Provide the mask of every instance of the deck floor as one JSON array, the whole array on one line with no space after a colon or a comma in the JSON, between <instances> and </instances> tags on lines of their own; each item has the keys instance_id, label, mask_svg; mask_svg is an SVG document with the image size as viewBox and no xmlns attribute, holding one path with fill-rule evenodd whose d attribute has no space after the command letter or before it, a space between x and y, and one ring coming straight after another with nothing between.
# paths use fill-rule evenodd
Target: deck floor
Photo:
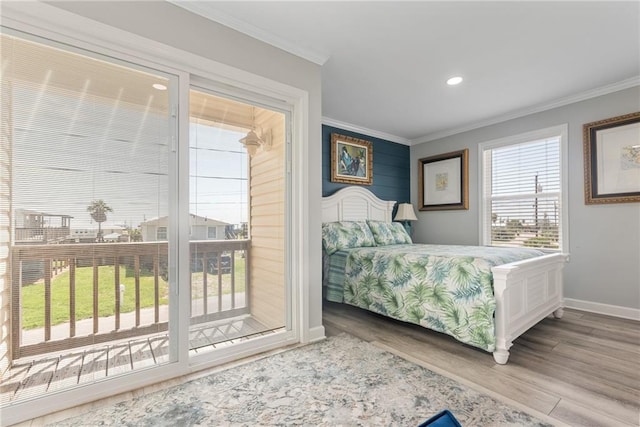
<instances>
[{"instance_id":1,"label":"deck floor","mask_svg":"<svg viewBox=\"0 0 640 427\"><path fill-rule=\"evenodd\" d=\"M161 334L157 334L82 348L21 359L16 361L11 368L2 376L0 390L0 406L14 401L50 393L58 390L92 382L104 378L168 362L169 338L166 332ZM243 316L199 325L191 325L190 330L190 355L209 351L238 342L278 331L268 328L249 316Z\"/></svg>"}]
</instances>

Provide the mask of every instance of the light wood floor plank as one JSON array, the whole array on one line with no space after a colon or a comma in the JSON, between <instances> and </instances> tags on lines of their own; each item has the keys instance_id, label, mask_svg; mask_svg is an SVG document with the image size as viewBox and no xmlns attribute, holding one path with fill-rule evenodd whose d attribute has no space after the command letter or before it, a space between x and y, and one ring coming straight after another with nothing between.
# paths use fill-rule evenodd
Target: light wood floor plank
<instances>
[{"instance_id":1,"label":"light wood floor plank","mask_svg":"<svg viewBox=\"0 0 640 427\"><path fill-rule=\"evenodd\" d=\"M594 411L590 409L574 403L566 399L561 401L551 413L552 417L564 422L573 426L606 427L638 426L638 423L633 421L629 422L625 422L619 419Z\"/></svg>"},{"instance_id":2,"label":"light wood floor plank","mask_svg":"<svg viewBox=\"0 0 640 427\"><path fill-rule=\"evenodd\" d=\"M412 325L391 320L348 305L325 302L323 317L326 333L331 336L345 331L370 342L379 342L383 345L449 374L550 416L560 422L578 426L640 426L640 322L566 309L562 319L546 318L515 341L507 365L498 365L493 360L491 354L463 345L450 337Z\"/></svg>"}]
</instances>

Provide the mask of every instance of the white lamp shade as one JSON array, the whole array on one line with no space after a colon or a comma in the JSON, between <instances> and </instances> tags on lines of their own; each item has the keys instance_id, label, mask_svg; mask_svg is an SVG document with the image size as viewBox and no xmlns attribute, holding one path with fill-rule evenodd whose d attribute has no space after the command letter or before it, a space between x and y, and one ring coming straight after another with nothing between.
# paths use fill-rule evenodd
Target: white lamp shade
<instances>
[{"instance_id":1,"label":"white lamp shade","mask_svg":"<svg viewBox=\"0 0 640 427\"><path fill-rule=\"evenodd\" d=\"M409 203L402 203L398 205L397 213L394 220L399 221L413 221L417 220L415 212L412 205Z\"/></svg>"}]
</instances>

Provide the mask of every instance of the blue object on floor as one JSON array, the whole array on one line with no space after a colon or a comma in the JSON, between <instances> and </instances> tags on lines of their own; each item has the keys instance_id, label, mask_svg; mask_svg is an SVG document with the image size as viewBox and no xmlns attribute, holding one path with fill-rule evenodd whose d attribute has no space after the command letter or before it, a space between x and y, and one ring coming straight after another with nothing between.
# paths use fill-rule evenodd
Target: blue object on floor
<instances>
[{"instance_id":1,"label":"blue object on floor","mask_svg":"<svg viewBox=\"0 0 640 427\"><path fill-rule=\"evenodd\" d=\"M462 427L461 425L455 417L449 410L445 409L427 420L423 423L417 427Z\"/></svg>"}]
</instances>

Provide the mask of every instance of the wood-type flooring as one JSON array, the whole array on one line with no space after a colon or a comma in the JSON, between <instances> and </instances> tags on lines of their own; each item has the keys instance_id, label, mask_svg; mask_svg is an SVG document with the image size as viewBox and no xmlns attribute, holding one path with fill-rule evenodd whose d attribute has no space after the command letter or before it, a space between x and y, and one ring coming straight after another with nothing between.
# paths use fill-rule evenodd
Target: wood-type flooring
<instances>
[{"instance_id":1,"label":"wood-type flooring","mask_svg":"<svg viewBox=\"0 0 640 427\"><path fill-rule=\"evenodd\" d=\"M640 322L574 310L566 309L562 319L547 318L526 332L514 342L507 365L496 365L491 354L463 344L448 336L413 325L393 320L349 305L325 302L323 310L323 319L327 336L346 332L373 343L444 375L457 379L470 386L486 390L551 417L559 423L574 426L640 426Z\"/></svg>"}]
</instances>

